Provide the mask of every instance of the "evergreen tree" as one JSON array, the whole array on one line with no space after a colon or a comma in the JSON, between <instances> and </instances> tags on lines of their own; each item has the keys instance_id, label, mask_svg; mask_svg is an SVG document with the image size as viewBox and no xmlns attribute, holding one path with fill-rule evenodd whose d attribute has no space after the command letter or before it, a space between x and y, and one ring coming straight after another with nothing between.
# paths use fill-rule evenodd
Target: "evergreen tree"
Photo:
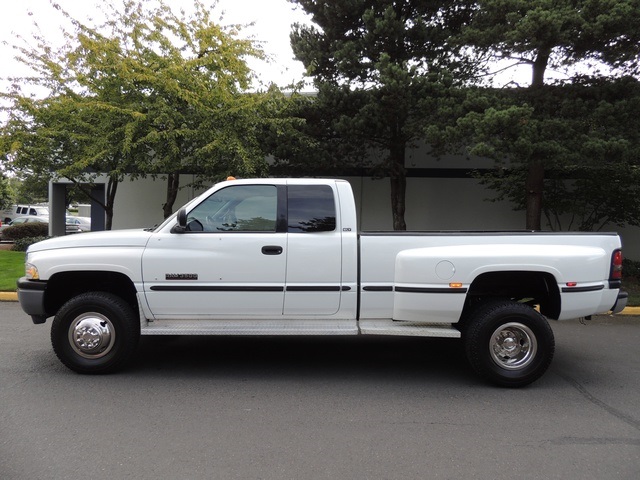
<instances>
[{"instance_id":1,"label":"evergreen tree","mask_svg":"<svg viewBox=\"0 0 640 480\"><path fill-rule=\"evenodd\" d=\"M357 165L370 148L386 152L385 158L376 166L376 175L390 177L393 226L395 230L405 230L406 152L413 143L424 139L426 130L440 119L441 100L447 99L453 86L463 84L473 72L472 65L461 55L463 47L454 45L450 40L468 23L472 12L472 2L409 0L292 0L309 13L314 25L295 25L291 38L294 53L304 64L317 89L316 112L322 112L320 137L343 145L339 152L351 152L351 158L333 159L331 163L344 162L347 167ZM333 158L324 154L325 160Z\"/></svg>"},{"instance_id":2,"label":"evergreen tree","mask_svg":"<svg viewBox=\"0 0 640 480\"><path fill-rule=\"evenodd\" d=\"M479 0L472 22L463 29L462 42L475 48L476 54L490 55L494 58L531 66L531 81L527 92L513 96L519 103L506 106L501 115L495 108L488 112L486 125L478 127L480 140L485 146L491 144L495 158L509 157L512 161L511 168L527 171L519 175L517 185L521 193L517 198L525 197L526 229L539 230L544 209L545 180L551 170L563 169L563 144L556 136L555 125L569 119L561 119L558 103L550 105L547 99L555 94L549 91L545 78L548 68L566 69L569 75L579 76L581 71L588 70L590 75L606 76L612 78L638 74L640 54L640 0ZM510 116L527 117L527 123L512 142L502 142L500 122L496 120L499 115L504 119ZM512 193L514 184L497 181L494 186L502 185ZM582 132L576 131L575 135L567 134L566 139L580 136Z\"/></svg>"}]
</instances>

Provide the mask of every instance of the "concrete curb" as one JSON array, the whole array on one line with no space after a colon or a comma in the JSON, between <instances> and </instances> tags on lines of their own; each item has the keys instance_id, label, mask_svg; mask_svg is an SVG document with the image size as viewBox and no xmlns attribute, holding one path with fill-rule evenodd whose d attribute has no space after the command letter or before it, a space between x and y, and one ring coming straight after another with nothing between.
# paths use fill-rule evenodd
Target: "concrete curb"
<instances>
[{"instance_id":1,"label":"concrete curb","mask_svg":"<svg viewBox=\"0 0 640 480\"><path fill-rule=\"evenodd\" d=\"M627 307L619 314L628 315L640 315L640 307Z\"/></svg>"},{"instance_id":2,"label":"concrete curb","mask_svg":"<svg viewBox=\"0 0 640 480\"><path fill-rule=\"evenodd\" d=\"M18 293L12 292L0 292L0 301L18 301L17 294Z\"/></svg>"},{"instance_id":3,"label":"concrete curb","mask_svg":"<svg viewBox=\"0 0 640 480\"><path fill-rule=\"evenodd\" d=\"M13 302L19 301L16 292L0 292L0 301ZM620 315L640 315L640 307L626 307L623 311L618 314Z\"/></svg>"}]
</instances>

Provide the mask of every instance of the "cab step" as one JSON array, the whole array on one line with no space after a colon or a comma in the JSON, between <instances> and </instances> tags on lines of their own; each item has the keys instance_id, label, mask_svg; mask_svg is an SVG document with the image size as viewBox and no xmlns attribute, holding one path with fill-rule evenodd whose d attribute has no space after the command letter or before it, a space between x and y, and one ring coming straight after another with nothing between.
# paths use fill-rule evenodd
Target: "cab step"
<instances>
[{"instance_id":1,"label":"cab step","mask_svg":"<svg viewBox=\"0 0 640 480\"><path fill-rule=\"evenodd\" d=\"M407 336L435 337L448 338L460 338L462 333L450 324L432 324L412 322L400 322L389 319L368 319L359 321L359 326L361 334L366 335L384 335Z\"/></svg>"}]
</instances>

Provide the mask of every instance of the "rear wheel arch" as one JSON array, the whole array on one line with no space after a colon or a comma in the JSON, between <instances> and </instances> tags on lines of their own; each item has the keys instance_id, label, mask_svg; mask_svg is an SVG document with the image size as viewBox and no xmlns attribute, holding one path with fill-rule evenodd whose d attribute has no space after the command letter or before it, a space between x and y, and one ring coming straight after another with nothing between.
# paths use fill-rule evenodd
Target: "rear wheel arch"
<instances>
[{"instance_id":1,"label":"rear wheel arch","mask_svg":"<svg viewBox=\"0 0 640 480\"><path fill-rule=\"evenodd\" d=\"M561 297L557 282L554 276L550 273L535 271L519 271L510 271L488 272L480 275L473 280L469 288L463 314L463 321L468 315L469 311L475 310L477 306L490 300L507 299L538 306L541 313L548 318L555 319L559 317L561 309Z\"/></svg>"}]
</instances>

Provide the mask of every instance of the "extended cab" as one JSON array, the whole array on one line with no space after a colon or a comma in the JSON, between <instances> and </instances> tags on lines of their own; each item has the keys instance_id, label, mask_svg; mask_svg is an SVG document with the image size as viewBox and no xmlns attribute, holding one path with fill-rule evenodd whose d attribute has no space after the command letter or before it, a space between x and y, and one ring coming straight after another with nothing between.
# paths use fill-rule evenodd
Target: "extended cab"
<instances>
[{"instance_id":1,"label":"extended cab","mask_svg":"<svg viewBox=\"0 0 640 480\"><path fill-rule=\"evenodd\" d=\"M154 230L100 232L47 240L30 246L26 260L26 276L17 282L21 307L37 324L54 315L51 336L54 350L65 366L82 373L103 373L123 368L135 351L140 335L389 335L462 338L470 364L482 376L500 385L521 386L533 382L545 372L554 354L554 335L546 319L565 320L624 309L627 294L621 291L622 252L617 234L507 232L503 233L389 232L358 233L355 201L348 181L336 180L284 179L223 181L193 200Z\"/></svg>"}]
</instances>

